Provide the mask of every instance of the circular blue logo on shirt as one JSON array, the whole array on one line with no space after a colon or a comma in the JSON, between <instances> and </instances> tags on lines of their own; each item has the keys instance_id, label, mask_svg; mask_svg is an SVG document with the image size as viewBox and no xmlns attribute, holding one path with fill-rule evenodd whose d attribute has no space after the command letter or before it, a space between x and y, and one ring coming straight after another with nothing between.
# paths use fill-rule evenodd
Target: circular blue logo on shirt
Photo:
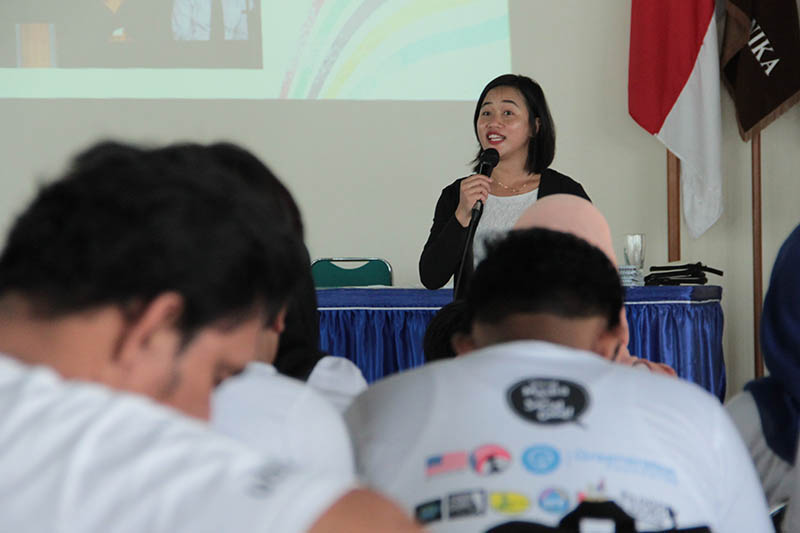
<instances>
[{"instance_id":1,"label":"circular blue logo on shirt","mask_svg":"<svg viewBox=\"0 0 800 533\"><path fill-rule=\"evenodd\" d=\"M547 445L535 445L526 449L522 457L522 461L527 470L540 475L549 473L555 470L558 466L560 462L560 453L554 448Z\"/></svg>"},{"instance_id":2,"label":"circular blue logo on shirt","mask_svg":"<svg viewBox=\"0 0 800 533\"><path fill-rule=\"evenodd\" d=\"M540 508L547 512L560 515L566 513L569 508L569 497L565 490L557 488L546 488L539 496L538 501Z\"/></svg>"}]
</instances>

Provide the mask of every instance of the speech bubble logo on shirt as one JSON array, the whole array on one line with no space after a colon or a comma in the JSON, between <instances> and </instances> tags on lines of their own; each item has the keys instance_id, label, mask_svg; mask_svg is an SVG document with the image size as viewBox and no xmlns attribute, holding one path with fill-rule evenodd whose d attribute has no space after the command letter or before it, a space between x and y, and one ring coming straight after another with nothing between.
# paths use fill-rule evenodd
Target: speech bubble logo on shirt
<instances>
[{"instance_id":1,"label":"speech bubble logo on shirt","mask_svg":"<svg viewBox=\"0 0 800 533\"><path fill-rule=\"evenodd\" d=\"M589 404L589 396L585 388L578 384L567 380L555 378L535 377L519 381L509 388L507 392L507 399L511 408L517 415L530 422L543 425L556 425L571 422L579 422L580 415L585 412Z\"/></svg>"}]
</instances>

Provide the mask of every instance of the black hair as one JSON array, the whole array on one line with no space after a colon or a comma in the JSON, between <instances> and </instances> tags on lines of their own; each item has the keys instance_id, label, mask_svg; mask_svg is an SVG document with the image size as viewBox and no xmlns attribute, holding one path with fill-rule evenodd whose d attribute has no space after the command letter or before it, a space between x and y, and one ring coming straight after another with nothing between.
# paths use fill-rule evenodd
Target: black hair
<instances>
[{"instance_id":1,"label":"black hair","mask_svg":"<svg viewBox=\"0 0 800 533\"><path fill-rule=\"evenodd\" d=\"M477 129L477 123L480 115L481 107L488 92L497 87L511 87L517 89L523 96L527 107L529 122L533 136L529 143L525 168L528 173L534 174L543 172L552 163L555 153L555 126L544 94L539 84L527 76L510 74L505 74L494 79L485 86L477 102L474 114L473 123L474 131L479 143L479 150L473 162L478 162L483 151L480 147L480 140ZM537 117L539 121L539 128L537 133L536 124ZM476 164L473 170L477 172L480 165Z\"/></svg>"},{"instance_id":2,"label":"black hair","mask_svg":"<svg viewBox=\"0 0 800 533\"><path fill-rule=\"evenodd\" d=\"M299 209L291 194L285 186L261 160L245 149L232 143L220 142L209 146L208 148L221 164L241 178L247 186L251 187L261 195L261 200L269 203L271 207L284 214L286 220L302 240L304 229Z\"/></svg>"},{"instance_id":3,"label":"black hair","mask_svg":"<svg viewBox=\"0 0 800 533\"><path fill-rule=\"evenodd\" d=\"M117 305L127 311L147 303L165 291L175 291L183 297L184 306L177 325L186 339L199 329L225 319L230 325L246 318L261 304L266 311L268 321L272 321L292 292L301 270L304 249L298 236L286 226L283 214L253 201L251 192L220 163L207 147L189 144L150 149L108 142L97 145L77 156L63 178L43 187L25 212L15 221L0 259L0 295L19 293L31 303L36 314L51 318L106 305Z\"/></svg>"},{"instance_id":4,"label":"black hair","mask_svg":"<svg viewBox=\"0 0 800 533\"><path fill-rule=\"evenodd\" d=\"M466 298L474 320L495 325L514 313L548 313L567 318L605 317L609 330L618 325L623 301L623 290L616 268L602 251L574 235L540 228L509 231L506 237L487 244L487 256L478 266L470 283Z\"/></svg>"},{"instance_id":5,"label":"black hair","mask_svg":"<svg viewBox=\"0 0 800 533\"><path fill-rule=\"evenodd\" d=\"M431 319L426 328L423 341L423 349L426 362L443 359L452 358L457 355L453 349L451 339L455 333L469 333L471 329L471 318L467 304L464 300L455 300L441 308Z\"/></svg>"},{"instance_id":6,"label":"black hair","mask_svg":"<svg viewBox=\"0 0 800 533\"><path fill-rule=\"evenodd\" d=\"M303 262L298 272L299 279L288 301L284 329L281 334L273 364L280 373L305 381L320 358L325 355L319 348L320 327L315 287L310 268L310 258L304 246ZM211 145L209 149L221 164L253 191L254 200L266 203L265 209L272 209L281 214L283 221L301 240L303 236L303 224L299 208L287 188L261 161L248 151L234 144L222 142Z\"/></svg>"}]
</instances>

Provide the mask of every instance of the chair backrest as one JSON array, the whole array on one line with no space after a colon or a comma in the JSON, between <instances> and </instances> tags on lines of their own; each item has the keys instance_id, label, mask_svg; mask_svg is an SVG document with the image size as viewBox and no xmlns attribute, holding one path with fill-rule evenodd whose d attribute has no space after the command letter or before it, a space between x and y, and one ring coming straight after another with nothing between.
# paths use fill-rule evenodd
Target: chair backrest
<instances>
[{"instance_id":1,"label":"chair backrest","mask_svg":"<svg viewBox=\"0 0 800 533\"><path fill-rule=\"evenodd\" d=\"M343 257L345 258L320 258L313 261L311 267L312 276L316 287L343 287L347 286L392 285L392 270L390 265L385 259L377 258ZM344 266L350 263L350 267Z\"/></svg>"}]
</instances>

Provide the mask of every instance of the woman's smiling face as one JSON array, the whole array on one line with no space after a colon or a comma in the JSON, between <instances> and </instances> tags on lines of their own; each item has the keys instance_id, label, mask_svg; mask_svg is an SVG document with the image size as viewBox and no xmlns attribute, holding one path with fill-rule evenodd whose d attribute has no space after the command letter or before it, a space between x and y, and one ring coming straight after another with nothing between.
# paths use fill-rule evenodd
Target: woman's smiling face
<instances>
[{"instance_id":1,"label":"woman's smiling face","mask_svg":"<svg viewBox=\"0 0 800 533\"><path fill-rule=\"evenodd\" d=\"M527 159L528 147L532 134L528 110L524 97L518 89L507 86L499 86L488 91L481 105L476 127L480 143L483 149L496 148L500 154L501 160L506 159L521 157L524 164Z\"/></svg>"}]
</instances>

